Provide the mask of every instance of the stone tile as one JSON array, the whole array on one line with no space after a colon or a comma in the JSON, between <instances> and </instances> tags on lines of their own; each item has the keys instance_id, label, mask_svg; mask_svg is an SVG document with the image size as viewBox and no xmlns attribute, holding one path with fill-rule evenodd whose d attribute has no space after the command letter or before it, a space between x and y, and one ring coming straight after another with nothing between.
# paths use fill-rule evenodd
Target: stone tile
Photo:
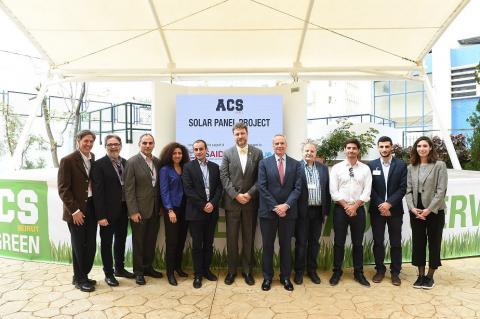
<instances>
[{"instance_id":1,"label":"stone tile","mask_svg":"<svg viewBox=\"0 0 480 319\"><path fill-rule=\"evenodd\" d=\"M48 307L50 308L47 308L34 312L34 315L41 318L51 318L60 315L60 311L58 308L54 308Z\"/></svg>"},{"instance_id":2,"label":"stone tile","mask_svg":"<svg viewBox=\"0 0 480 319\"><path fill-rule=\"evenodd\" d=\"M29 301L22 309L22 311L27 312L33 312L43 309L50 307L48 302L41 302Z\"/></svg>"},{"instance_id":3,"label":"stone tile","mask_svg":"<svg viewBox=\"0 0 480 319\"><path fill-rule=\"evenodd\" d=\"M277 314L272 318L275 319L306 319L308 316L306 312L298 312L294 313L285 313ZM319 318L317 315L315 318ZM321 318L323 319L324 317L322 316Z\"/></svg>"},{"instance_id":4,"label":"stone tile","mask_svg":"<svg viewBox=\"0 0 480 319\"><path fill-rule=\"evenodd\" d=\"M2 318L7 315L18 312L19 311L27 304L27 301L6 301L5 303L0 306L0 318Z\"/></svg>"},{"instance_id":5,"label":"stone tile","mask_svg":"<svg viewBox=\"0 0 480 319\"><path fill-rule=\"evenodd\" d=\"M155 309L172 309L179 305L179 301L175 299L169 298L158 297L155 299L150 300L144 304L146 306Z\"/></svg>"},{"instance_id":6,"label":"stone tile","mask_svg":"<svg viewBox=\"0 0 480 319\"><path fill-rule=\"evenodd\" d=\"M146 319L182 319L185 315L184 313L173 310L154 310L154 311L147 313L145 316Z\"/></svg>"},{"instance_id":7,"label":"stone tile","mask_svg":"<svg viewBox=\"0 0 480 319\"><path fill-rule=\"evenodd\" d=\"M92 305L88 300L84 299L78 299L80 300L75 300L61 308L60 312L63 314L71 315L75 315L86 312L90 309Z\"/></svg>"},{"instance_id":8,"label":"stone tile","mask_svg":"<svg viewBox=\"0 0 480 319\"><path fill-rule=\"evenodd\" d=\"M252 309L248 314L246 318L249 319L269 319L274 317L275 313L273 312L268 308L254 308L256 309Z\"/></svg>"},{"instance_id":9,"label":"stone tile","mask_svg":"<svg viewBox=\"0 0 480 319\"><path fill-rule=\"evenodd\" d=\"M424 304L409 305L403 306L403 310L409 314L415 317L419 317L426 318L432 317L435 313L435 307L432 305L428 303L422 303Z\"/></svg>"},{"instance_id":10,"label":"stone tile","mask_svg":"<svg viewBox=\"0 0 480 319\"><path fill-rule=\"evenodd\" d=\"M113 307L108 309L107 309L103 312L105 313L107 318L110 319L120 319L130 313L130 312L129 308L125 307Z\"/></svg>"},{"instance_id":11,"label":"stone tile","mask_svg":"<svg viewBox=\"0 0 480 319\"><path fill-rule=\"evenodd\" d=\"M84 312L83 312L74 316L74 319L107 319L107 317L103 311L86 311Z\"/></svg>"},{"instance_id":12,"label":"stone tile","mask_svg":"<svg viewBox=\"0 0 480 319\"><path fill-rule=\"evenodd\" d=\"M18 312L13 314L7 315L4 318L3 316L0 318L5 319L24 319L37 318L37 317L28 312Z\"/></svg>"},{"instance_id":13,"label":"stone tile","mask_svg":"<svg viewBox=\"0 0 480 319\"><path fill-rule=\"evenodd\" d=\"M143 296L137 295L131 295L127 296L123 296L122 298L117 299L112 303L116 306L138 306L143 305L147 302L147 298Z\"/></svg>"}]
</instances>

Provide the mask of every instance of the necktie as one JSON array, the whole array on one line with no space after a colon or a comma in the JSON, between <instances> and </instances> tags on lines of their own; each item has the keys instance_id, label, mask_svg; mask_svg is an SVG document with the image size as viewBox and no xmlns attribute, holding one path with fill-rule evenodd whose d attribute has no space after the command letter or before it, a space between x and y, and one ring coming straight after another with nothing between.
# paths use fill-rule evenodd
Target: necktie
<instances>
[{"instance_id":1,"label":"necktie","mask_svg":"<svg viewBox=\"0 0 480 319\"><path fill-rule=\"evenodd\" d=\"M247 147L243 147L245 148L240 148L240 154L247 154Z\"/></svg>"},{"instance_id":2,"label":"necktie","mask_svg":"<svg viewBox=\"0 0 480 319\"><path fill-rule=\"evenodd\" d=\"M123 182L123 172L122 168L121 163L120 161L114 161L114 163L116 167L119 177L120 181Z\"/></svg>"},{"instance_id":3,"label":"necktie","mask_svg":"<svg viewBox=\"0 0 480 319\"><path fill-rule=\"evenodd\" d=\"M278 169L280 180L281 185L285 184L284 183L284 170L283 159L281 156L279 159Z\"/></svg>"}]
</instances>

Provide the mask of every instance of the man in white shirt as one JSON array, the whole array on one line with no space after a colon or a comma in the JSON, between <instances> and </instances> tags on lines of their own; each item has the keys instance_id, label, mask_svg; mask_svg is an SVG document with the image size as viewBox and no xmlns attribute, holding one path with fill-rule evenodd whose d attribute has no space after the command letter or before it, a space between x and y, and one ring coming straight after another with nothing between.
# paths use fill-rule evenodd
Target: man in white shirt
<instances>
[{"instance_id":1,"label":"man in white shirt","mask_svg":"<svg viewBox=\"0 0 480 319\"><path fill-rule=\"evenodd\" d=\"M365 210L363 205L370 200L371 185L372 179L369 167L358 160L361 145L357 139L353 138L346 141L344 151L346 156L345 160L333 166L330 175L330 190L332 199L335 203L333 219L334 235L334 264L332 276L329 281L332 286L337 285L343 273L342 269L347 231L350 226L354 272L354 277L357 282L369 288L370 284L366 279L363 273L363 239L366 222Z\"/></svg>"}]
</instances>

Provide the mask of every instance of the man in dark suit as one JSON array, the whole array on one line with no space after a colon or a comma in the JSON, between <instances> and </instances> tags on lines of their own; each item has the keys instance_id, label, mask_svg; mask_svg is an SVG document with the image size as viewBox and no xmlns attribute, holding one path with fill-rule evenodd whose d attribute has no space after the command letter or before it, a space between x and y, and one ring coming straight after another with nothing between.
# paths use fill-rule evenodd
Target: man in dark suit
<instances>
[{"instance_id":1,"label":"man in dark suit","mask_svg":"<svg viewBox=\"0 0 480 319\"><path fill-rule=\"evenodd\" d=\"M403 209L402 200L406 192L407 180L407 169L406 165L403 161L392 156L393 144L390 137L384 136L379 138L377 146L381 157L368 163L372 176L372 182L371 199L369 210L374 243L373 250L376 267L376 273L372 279L374 283L379 283L383 280L386 270L384 263L385 251L384 240L385 226L388 225L390 247L391 263L390 267L391 273L391 281L393 285L399 286L401 283L399 276L401 270L402 258L402 253L401 238L403 219Z\"/></svg>"},{"instance_id":2,"label":"man in dark suit","mask_svg":"<svg viewBox=\"0 0 480 319\"><path fill-rule=\"evenodd\" d=\"M331 205L331 198L329 188L329 174L327 166L315 161L317 150L316 145L310 142L306 142L303 147L303 161L300 162L302 166L302 188L300 197L298 203L298 218L296 222L295 235L295 273L294 282L302 285L305 268L307 269L307 274L314 284L320 284L320 279L317 273L317 258L320 246L319 243L323 222L328 215Z\"/></svg>"},{"instance_id":3,"label":"man in dark suit","mask_svg":"<svg viewBox=\"0 0 480 319\"><path fill-rule=\"evenodd\" d=\"M130 278L134 278L133 274L124 269L124 264L125 244L127 235L128 221L128 216L124 190L124 175L126 164L126 160L119 155L122 148L121 138L117 135L107 135L104 142L107 155L96 161L92 174L92 182L95 213L98 225L100 225L101 249L101 254L105 276L105 282L110 286L118 286L119 284L115 276ZM115 262L115 273L113 268L112 249L113 237L115 237L113 249Z\"/></svg>"},{"instance_id":4,"label":"man in dark suit","mask_svg":"<svg viewBox=\"0 0 480 319\"><path fill-rule=\"evenodd\" d=\"M223 156L222 163L220 167L220 176L224 190L223 201L226 219L227 247L228 273L225 279L225 284L230 285L234 282L236 274L239 258L238 250L239 232L241 228L242 234L242 248L241 259L243 271L242 274L245 280L248 285L254 285L255 281L252 274L253 262L253 251L257 217L258 203L258 192L256 184L258 173L258 163L263 157L262 151L254 146L247 144L248 138L248 128L243 122L237 122L232 129L236 145L224 151Z\"/></svg>"},{"instance_id":5,"label":"man in dark suit","mask_svg":"<svg viewBox=\"0 0 480 319\"><path fill-rule=\"evenodd\" d=\"M96 251L96 236L97 224L95 215L91 184L90 173L94 165L94 154L90 152L96 137L94 133L88 130L83 130L77 134L76 138L77 146L77 150L63 158L60 163L57 182L59 195L63 203L63 220L67 222L71 237L72 257L74 274L73 279L73 283L77 289L86 292L91 292L95 290L96 281L88 279L88 275L92 268Z\"/></svg>"},{"instance_id":6,"label":"man in dark suit","mask_svg":"<svg viewBox=\"0 0 480 319\"><path fill-rule=\"evenodd\" d=\"M195 160L185 164L182 178L184 190L187 199L185 215L189 225L190 232L192 239L192 255L194 271L194 275L193 288L200 288L202 285L202 278L204 277L211 281L217 281L217 276L212 273L210 269L213 253L213 247L214 235L219 213L219 204L222 193L222 187L220 179L219 165L207 160L206 155L208 150L205 140L198 140L193 143L193 149L195 156Z\"/></svg>"},{"instance_id":7,"label":"man in dark suit","mask_svg":"<svg viewBox=\"0 0 480 319\"><path fill-rule=\"evenodd\" d=\"M125 174L125 196L129 215L131 220L133 255L133 270L137 284L142 285L146 284L144 276L148 276L159 278L163 276L161 272L154 270L153 265L159 228L160 212L160 197L158 175L160 163L159 159L152 155L155 144L152 134L146 133L140 137L139 141L140 153L128 159Z\"/></svg>"},{"instance_id":8,"label":"man in dark suit","mask_svg":"<svg viewBox=\"0 0 480 319\"><path fill-rule=\"evenodd\" d=\"M260 161L257 186L259 190L260 203L259 208L260 226L263 244L262 265L264 280L262 284L262 290L266 291L270 290L274 273L273 268L273 258L275 237L278 231L280 250L280 280L286 290L293 291L293 286L290 280L291 270L291 239L294 233L295 225L295 221L297 217L297 201L301 192L301 167L299 162L286 155L287 144L285 136L279 134L274 136L273 141L273 145L274 155Z\"/></svg>"}]
</instances>

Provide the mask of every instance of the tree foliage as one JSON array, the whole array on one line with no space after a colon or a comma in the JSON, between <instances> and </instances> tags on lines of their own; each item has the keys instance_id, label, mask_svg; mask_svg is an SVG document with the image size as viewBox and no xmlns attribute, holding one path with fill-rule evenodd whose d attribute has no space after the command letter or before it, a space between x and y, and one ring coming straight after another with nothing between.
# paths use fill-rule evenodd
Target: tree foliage
<instances>
[{"instance_id":1,"label":"tree foliage","mask_svg":"<svg viewBox=\"0 0 480 319\"><path fill-rule=\"evenodd\" d=\"M477 105L476 109L467 119L467 121L473 129L473 134L468 140L471 150L470 149L471 156L471 160L466 167L467 169L474 170L480 170L480 99ZM480 83L480 62L476 68L475 76L477 83Z\"/></svg>"},{"instance_id":2,"label":"tree foliage","mask_svg":"<svg viewBox=\"0 0 480 319\"><path fill-rule=\"evenodd\" d=\"M361 145L360 155L363 156L367 154L369 149L375 145L375 137L379 132L374 128L370 128L365 132L361 134L356 134L352 131L350 129L353 124L345 120L338 121L339 126L333 130L330 134L322 138L318 142L317 156L326 160L330 165L335 159L339 152L343 150L345 141L350 138L356 138L360 141Z\"/></svg>"}]
</instances>

